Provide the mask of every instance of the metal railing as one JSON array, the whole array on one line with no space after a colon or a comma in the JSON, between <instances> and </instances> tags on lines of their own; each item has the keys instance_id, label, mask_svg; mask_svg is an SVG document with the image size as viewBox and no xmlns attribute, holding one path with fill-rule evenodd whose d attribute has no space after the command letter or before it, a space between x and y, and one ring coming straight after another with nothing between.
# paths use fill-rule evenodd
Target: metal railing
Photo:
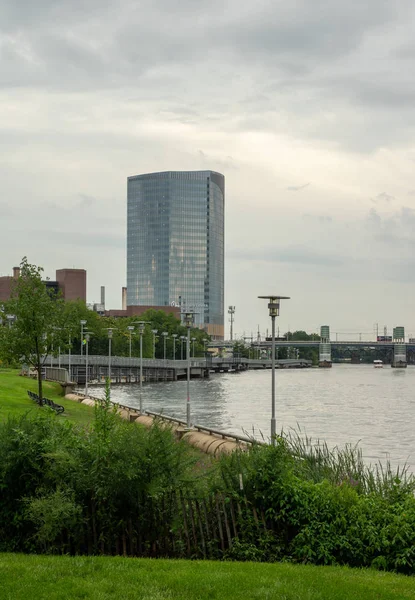
<instances>
[{"instance_id":1,"label":"metal railing","mask_svg":"<svg viewBox=\"0 0 415 600\"><path fill-rule=\"evenodd\" d=\"M187 360L151 359L143 359L142 360L143 367L166 368L180 369L181 368L187 368ZM140 358L133 357L131 358L127 357L111 356L111 367L139 367L141 362ZM70 361L71 366L82 366L86 365L86 356L74 355L59 355L60 364L68 365ZM96 355L88 355L88 366L108 366L108 356ZM206 368L206 359L201 359L190 359L190 366L193 368ZM45 363L46 367L56 362L56 357L47 356Z\"/></svg>"},{"instance_id":2,"label":"metal railing","mask_svg":"<svg viewBox=\"0 0 415 600\"><path fill-rule=\"evenodd\" d=\"M259 441L252 437L238 435L197 424L193 424L191 428L193 431L205 432L211 435L218 436L223 439L231 439L251 444L267 445L265 442ZM143 415L150 416L181 425L186 428L187 424L186 422L174 417L168 416L162 413L152 412L154 411L144 410ZM110 402L114 406L139 414L139 408L126 405L116 402ZM103 398L99 398L88 395L88 398L96 401L101 402ZM85 397L84 394L77 392L73 393L81 398Z\"/></svg>"}]
</instances>

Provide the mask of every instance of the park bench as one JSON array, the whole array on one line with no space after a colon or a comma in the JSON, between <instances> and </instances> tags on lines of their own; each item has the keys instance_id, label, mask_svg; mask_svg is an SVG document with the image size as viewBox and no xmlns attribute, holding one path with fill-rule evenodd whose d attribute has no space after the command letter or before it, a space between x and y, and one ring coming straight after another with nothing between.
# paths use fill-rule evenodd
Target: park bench
<instances>
[{"instance_id":1,"label":"park bench","mask_svg":"<svg viewBox=\"0 0 415 600\"><path fill-rule=\"evenodd\" d=\"M54 410L55 410L57 414L60 414L64 412L64 407L47 398L43 397L43 404L44 404L50 407ZM35 393L30 391L27 391L28 394L30 398L38 404L40 405L40 400L39 395Z\"/></svg>"}]
</instances>

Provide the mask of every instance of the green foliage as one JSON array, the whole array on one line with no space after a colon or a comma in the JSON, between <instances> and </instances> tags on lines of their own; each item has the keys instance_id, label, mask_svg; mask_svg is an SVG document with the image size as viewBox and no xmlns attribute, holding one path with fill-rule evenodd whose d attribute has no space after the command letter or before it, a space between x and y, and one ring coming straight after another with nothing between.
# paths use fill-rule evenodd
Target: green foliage
<instances>
[{"instance_id":1,"label":"green foliage","mask_svg":"<svg viewBox=\"0 0 415 600\"><path fill-rule=\"evenodd\" d=\"M191 471L195 461L186 444L176 442L171 432L156 425L149 430L121 420L108 406L109 397L97 404L94 425L87 429L79 428L68 422L63 422L45 408L33 418L10 419L0 426L0 450L2 458L0 465L0 549L27 551L35 549L51 552L68 548L80 552L97 551L125 534L128 527L148 529L155 518L154 512L161 509L156 499L175 489L189 490L194 486ZM160 523L166 516L166 512L160 512Z\"/></svg>"},{"instance_id":2,"label":"green foliage","mask_svg":"<svg viewBox=\"0 0 415 600\"><path fill-rule=\"evenodd\" d=\"M66 310L64 301L47 288L42 278L43 269L30 264L24 256L20 265L20 276L15 280L11 300L5 303L0 312L0 317L6 322L8 314L14 316L15 320L11 327L0 327L0 354L9 363L17 362L31 364L39 373L48 355L57 352L59 347L63 350L68 346L68 340L66 329L71 323L71 314ZM41 377L38 377L38 397L43 398Z\"/></svg>"},{"instance_id":3,"label":"green foliage","mask_svg":"<svg viewBox=\"0 0 415 600\"><path fill-rule=\"evenodd\" d=\"M415 573L415 519L414 478L401 472L399 477L389 469L373 469L364 466L358 449L349 447L330 453L324 444L319 449L308 444L303 446L295 436L288 439L278 438L275 447L255 445L251 450L222 457L215 481L216 489L229 491L241 502L247 502L255 509L259 519L263 521L263 527L258 527L258 520L249 515L239 522L240 540L226 553L229 558L240 560L272 560L281 559L327 565L340 564L378 568L406 573Z\"/></svg>"}]
</instances>

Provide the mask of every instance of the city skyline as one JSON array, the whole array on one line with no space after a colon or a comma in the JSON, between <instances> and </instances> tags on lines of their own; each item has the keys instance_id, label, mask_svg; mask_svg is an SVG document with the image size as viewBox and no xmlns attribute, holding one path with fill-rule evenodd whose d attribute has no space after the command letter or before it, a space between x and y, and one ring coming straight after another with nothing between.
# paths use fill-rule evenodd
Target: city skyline
<instances>
[{"instance_id":1,"label":"city skyline","mask_svg":"<svg viewBox=\"0 0 415 600\"><path fill-rule=\"evenodd\" d=\"M0 8L0 36L2 80L0 91L1 160L0 165L0 275L8 275L24 255L51 275L58 265L88 270L88 302L99 302L100 285L106 285L108 307L121 307L121 289L126 283L126 177L141 172L214 169L226 176L225 306L236 305L234 334L270 328L267 310L256 297L270 292L292 297L281 305L280 331L295 327L313 331L326 322L333 330L370 331L377 321L381 329L403 324L409 334L415 334L412 300L415 293L415 147L414 26L415 6L406 0L396 6L371 0L358 6L327 2L289 4L262 0L241 7L230 1L202 7L196 3L145 2L139 7L110 0L105 10L94 0L84 10L78 2L41 0L36 6L8 3Z\"/></svg>"}]
</instances>

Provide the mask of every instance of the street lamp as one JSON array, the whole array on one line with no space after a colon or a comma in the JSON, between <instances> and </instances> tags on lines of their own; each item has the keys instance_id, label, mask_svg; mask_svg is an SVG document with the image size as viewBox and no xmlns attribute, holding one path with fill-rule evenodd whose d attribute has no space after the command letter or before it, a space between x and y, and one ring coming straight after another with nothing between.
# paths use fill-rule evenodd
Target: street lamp
<instances>
[{"instance_id":1,"label":"street lamp","mask_svg":"<svg viewBox=\"0 0 415 600\"><path fill-rule=\"evenodd\" d=\"M266 299L269 301L268 306L269 312L272 322L272 362L272 379L271 402L271 444L275 446L276 440L276 429L275 406L275 317L279 316L280 300L283 299L291 299L288 297L271 295L269 296L259 296L260 299Z\"/></svg>"},{"instance_id":2,"label":"street lamp","mask_svg":"<svg viewBox=\"0 0 415 600\"><path fill-rule=\"evenodd\" d=\"M134 330L134 326L129 325L127 328L129 332L129 357L131 360L132 352L131 348L132 340L132 333Z\"/></svg>"},{"instance_id":3,"label":"street lamp","mask_svg":"<svg viewBox=\"0 0 415 600\"><path fill-rule=\"evenodd\" d=\"M186 420L187 428L190 428L191 423L190 422L190 331L193 325L194 319L194 313L190 312L186 312L185 315L184 323L187 329L187 342L186 346L187 354L187 391L186 414Z\"/></svg>"},{"instance_id":4,"label":"street lamp","mask_svg":"<svg viewBox=\"0 0 415 600\"><path fill-rule=\"evenodd\" d=\"M183 360L183 349L184 341L186 340L186 336L180 336L181 344L181 360Z\"/></svg>"},{"instance_id":5,"label":"street lamp","mask_svg":"<svg viewBox=\"0 0 415 600\"><path fill-rule=\"evenodd\" d=\"M68 347L68 364L69 380L72 381L71 374L71 335L69 332Z\"/></svg>"},{"instance_id":6,"label":"street lamp","mask_svg":"<svg viewBox=\"0 0 415 600\"><path fill-rule=\"evenodd\" d=\"M82 320L80 321L81 327L81 353L80 351L81 357L83 354L83 336L84 326L85 326L87 322L86 320Z\"/></svg>"},{"instance_id":7,"label":"street lamp","mask_svg":"<svg viewBox=\"0 0 415 600\"><path fill-rule=\"evenodd\" d=\"M86 342L86 364L85 383L85 396L89 395L88 394L88 350L89 346L90 334L88 333L87 332L85 336Z\"/></svg>"},{"instance_id":8,"label":"street lamp","mask_svg":"<svg viewBox=\"0 0 415 600\"><path fill-rule=\"evenodd\" d=\"M195 357L195 344L196 338L194 337L191 338L192 344L192 351L193 349L192 353L194 359Z\"/></svg>"},{"instance_id":9,"label":"street lamp","mask_svg":"<svg viewBox=\"0 0 415 600\"><path fill-rule=\"evenodd\" d=\"M230 316L230 340L232 343L233 339L233 325L235 310L235 306L229 306L228 309L228 313Z\"/></svg>"},{"instance_id":10,"label":"street lamp","mask_svg":"<svg viewBox=\"0 0 415 600\"><path fill-rule=\"evenodd\" d=\"M113 334L113 330L112 328L108 328L108 339L109 343L108 352L108 378L109 386L111 386L111 346Z\"/></svg>"},{"instance_id":11,"label":"street lamp","mask_svg":"<svg viewBox=\"0 0 415 600\"><path fill-rule=\"evenodd\" d=\"M166 361L166 342L168 334L168 332L162 332L163 339L164 347L164 361Z\"/></svg>"},{"instance_id":12,"label":"street lamp","mask_svg":"<svg viewBox=\"0 0 415 600\"><path fill-rule=\"evenodd\" d=\"M139 405L140 413L141 415L143 411L142 408L142 392L143 370L143 336L147 322L143 321L139 321L138 323L137 321L140 339L140 382Z\"/></svg>"},{"instance_id":13,"label":"street lamp","mask_svg":"<svg viewBox=\"0 0 415 600\"><path fill-rule=\"evenodd\" d=\"M153 336L153 359L155 359L156 341L156 335L158 332L157 328L152 330Z\"/></svg>"},{"instance_id":14,"label":"street lamp","mask_svg":"<svg viewBox=\"0 0 415 600\"><path fill-rule=\"evenodd\" d=\"M176 339L178 336L178 334L172 334L173 342L173 360L177 359L176 358L176 354L175 347Z\"/></svg>"}]
</instances>

